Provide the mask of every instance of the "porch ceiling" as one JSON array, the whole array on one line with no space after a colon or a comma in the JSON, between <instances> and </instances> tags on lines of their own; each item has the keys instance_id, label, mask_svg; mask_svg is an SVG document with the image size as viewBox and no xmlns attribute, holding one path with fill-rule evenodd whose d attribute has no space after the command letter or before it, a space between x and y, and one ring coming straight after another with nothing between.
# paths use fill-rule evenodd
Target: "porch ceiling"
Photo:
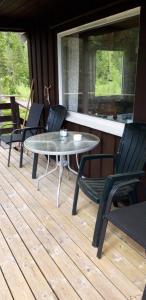
<instances>
[{"instance_id":1,"label":"porch ceiling","mask_svg":"<svg viewBox=\"0 0 146 300\"><path fill-rule=\"evenodd\" d=\"M83 14L98 8L106 6L106 7L111 6L111 3L117 4L123 2L127 2L127 0L118 0L114 1L102 0L85 1L83 4L82 1L75 0L72 2L65 0L60 1L60 0L22 0L0 0L0 18L7 20L24 21L29 20L33 21L41 18L43 19L47 18L47 23L55 24L63 20L78 16L78 15Z\"/></svg>"},{"instance_id":2,"label":"porch ceiling","mask_svg":"<svg viewBox=\"0 0 146 300\"><path fill-rule=\"evenodd\" d=\"M19 18L17 19L24 18L31 18L39 14L40 10L42 10L45 5L49 2L51 7L51 3L53 3L53 1L43 0L21 0L3 0L1 1L0 2L0 16L8 18Z\"/></svg>"}]
</instances>

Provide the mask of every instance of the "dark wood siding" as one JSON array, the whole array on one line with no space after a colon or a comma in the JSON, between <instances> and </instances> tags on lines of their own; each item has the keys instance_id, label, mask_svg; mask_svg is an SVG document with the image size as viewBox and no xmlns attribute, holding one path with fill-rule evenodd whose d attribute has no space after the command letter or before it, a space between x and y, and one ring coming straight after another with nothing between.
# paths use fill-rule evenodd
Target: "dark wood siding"
<instances>
[{"instance_id":1,"label":"dark wood siding","mask_svg":"<svg viewBox=\"0 0 146 300\"><path fill-rule=\"evenodd\" d=\"M49 31L43 30L44 29L41 30L36 27L32 29L31 30L29 36L29 53L30 69L30 73L31 81L33 78L34 82L34 88L35 92L34 95L34 99L35 101L40 103L44 102L47 106L48 104L44 96L44 88L45 86L49 87L51 84L50 92L49 90L50 101L51 105L55 104L56 102L54 98L54 87L55 83L54 76L54 70L52 44L52 40Z\"/></svg>"},{"instance_id":2,"label":"dark wood siding","mask_svg":"<svg viewBox=\"0 0 146 300\"><path fill-rule=\"evenodd\" d=\"M146 3L143 3L142 7L141 8L140 27L139 44L138 58L137 67L136 90L136 94L134 108L134 120L137 121L142 122L146 122Z\"/></svg>"},{"instance_id":3,"label":"dark wood siding","mask_svg":"<svg viewBox=\"0 0 146 300\"><path fill-rule=\"evenodd\" d=\"M64 30L107 16L113 14L138 6L141 1L123 1L119 2L117 6L115 2L113 6L98 9L89 14L83 15L77 18L53 27L50 29L37 27L31 28L30 37L30 47L29 52L30 62L31 76L35 81L35 100L38 102L45 102L43 91L45 85L51 85L50 94L50 104L52 105L58 103L58 84L57 61L57 33ZM145 42L146 38L146 33L145 4L142 5L142 14L140 22L140 30L139 51L137 75L136 88L136 97L134 107L134 117L135 121L141 121L146 122L146 112L145 89L146 67L146 46ZM118 137L86 127L68 122L64 125L70 130L84 131L93 133L99 136L101 141L99 146L91 152L108 153L114 153L117 148L119 141ZM94 176L110 174L113 169L113 165L111 161L105 162L97 162L96 165L88 165L87 169L87 173ZM72 164L75 165L75 159L73 156L72 160ZM64 20L68 17L64 14Z\"/></svg>"}]
</instances>

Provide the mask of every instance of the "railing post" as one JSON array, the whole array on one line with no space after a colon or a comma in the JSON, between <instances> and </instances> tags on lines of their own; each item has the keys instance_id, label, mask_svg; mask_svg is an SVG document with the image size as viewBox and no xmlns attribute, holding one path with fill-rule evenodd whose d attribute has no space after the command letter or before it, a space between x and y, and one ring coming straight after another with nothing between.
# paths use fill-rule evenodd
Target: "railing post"
<instances>
[{"instance_id":1,"label":"railing post","mask_svg":"<svg viewBox=\"0 0 146 300\"><path fill-rule=\"evenodd\" d=\"M11 109L12 113L12 121L14 124L14 129L20 128L21 126L20 118L19 105L15 100L15 97L14 96L10 96Z\"/></svg>"}]
</instances>

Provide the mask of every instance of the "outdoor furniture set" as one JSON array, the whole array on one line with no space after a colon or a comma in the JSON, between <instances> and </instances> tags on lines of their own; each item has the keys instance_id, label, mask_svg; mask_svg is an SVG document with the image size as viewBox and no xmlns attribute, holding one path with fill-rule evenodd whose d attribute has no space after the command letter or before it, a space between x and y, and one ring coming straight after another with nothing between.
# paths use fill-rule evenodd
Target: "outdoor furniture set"
<instances>
[{"instance_id":1,"label":"outdoor furniture set","mask_svg":"<svg viewBox=\"0 0 146 300\"><path fill-rule=\"evenodd\" d=\"M83 191L88 198L98 204L97 214L92 245L98 248L97 256L101 259L103 245L108 221L112 222L116 226L136 241L146 249L146 202L138 202L137 192L137 188L145 174L144 170L146 159L146 124L134 123L126 124L116 155L108 154L98 154L82 155L80 163L76 162L79 168L77 176L73 204L72 213L74 216L77 212L77 204L79 197L79 188ZM85 133L81 133L80 138L76 140L74 136L80 133L68 132L65 136L61 136L59 131L66 116L67 111L66 108L60 105L52 106L49 111L44 133L36 135L39 128L39 123L43 108L42 104L33 103L30 110L26 126L26 128L14 130L11 134L5 135L1 135L1 141L9 144L8 167L10 162L12 143L20 142L20 167L22 167L23 152L24 146L34 153L34 157L32 177L35 178L37 169L38 155L41 154L48 156L52 155L56 157L56 163L55 170L59 167L59 181L57 195L57 206L59 206L59 193L63 170L64 166L70 169L69 159L69 155L81 153L89 151L99 144L99 137ZM99 160L100 159L114 159L114 174L101 178L91 178L85 177L84 170L87 161ZM129 200L129 206L118 207L119 202L123 202ZM112 210L113 204L119 208ZM67 155L67 160L63 158ZM52 171L45 173L50 174ZM46 176L46 174L41 177Z\"/></svg>"}]
</instances>

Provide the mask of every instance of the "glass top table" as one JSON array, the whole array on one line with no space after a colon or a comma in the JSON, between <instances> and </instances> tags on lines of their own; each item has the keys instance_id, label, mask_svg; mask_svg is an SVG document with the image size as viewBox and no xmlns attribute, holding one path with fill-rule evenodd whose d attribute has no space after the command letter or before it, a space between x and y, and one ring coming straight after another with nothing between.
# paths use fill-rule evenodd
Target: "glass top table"
<instances>
[{"instance_id":1,"label":"glass top table","mask_svg":"<svg viewBox=\"0 0 146 300\"><path fill-rule=\"evenodd\" d=\"M49 156L56 156L56 164L55 168L48 172L47 172L49 164L49 160L48 158L48 162L46 170L46 173L38 178L38 190L39 188L39 181L46 176L54 172L58 167L59 169L59 180L57 192L57 208L59 205L59 198L60 188L63 172L63 168L67 166L69 170L75 173L77 173L72 169L71 169L69 161L69 155L75 154L76 156L77 166L78 166L77 154L86 152L91 150L96 147L99 143L100 141L99 137L89 133L82 132L68 131L66 136L62 136L61 137L60 132L47 132L32 136L25 140L24 145L26 149L32 152L38 156L38 154L41 154ZM77 134L81 134L81 140L77 141L76 142L75 138ZM65 159L65 156L67 156L67 159ZM32 167L35 168L35 166Z\"/></svg>"}]
</instances>

